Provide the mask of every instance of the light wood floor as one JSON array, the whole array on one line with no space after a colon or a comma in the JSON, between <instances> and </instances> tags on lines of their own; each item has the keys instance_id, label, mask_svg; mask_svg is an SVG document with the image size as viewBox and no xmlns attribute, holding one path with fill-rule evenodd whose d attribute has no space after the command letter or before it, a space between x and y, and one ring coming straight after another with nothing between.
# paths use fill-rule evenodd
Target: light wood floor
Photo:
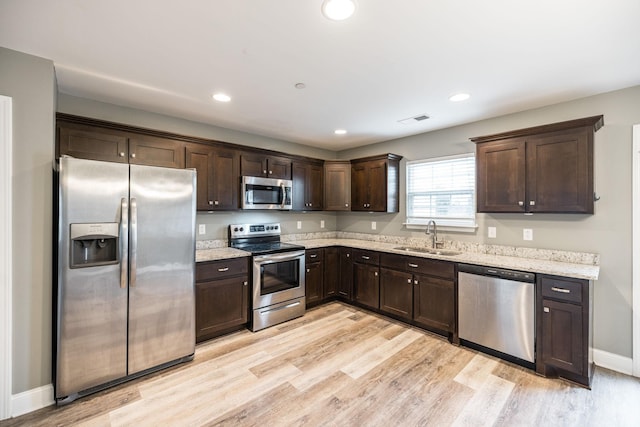
<instances>
[{"instance_id":1,"label":"light wood floor","mask_svg":"<svg viewBox=\"0 0 640 427\"><path fill-rule=\"evenodd\" d=\"M82 399L61 408L50 407L10 420L0 421L0 426L28 425L33 426L71 425L94 426L191 426L214 425L265 426L465 426L488 425L525 426L640 426L640 380L598 368L590 391L557 379L545 379L528 370L465 348L453 346L442 338L340 303L332 303L309 311L304 317L256 333L242 331L199 345L193 361Z\"/></svg>"}]
</instances>

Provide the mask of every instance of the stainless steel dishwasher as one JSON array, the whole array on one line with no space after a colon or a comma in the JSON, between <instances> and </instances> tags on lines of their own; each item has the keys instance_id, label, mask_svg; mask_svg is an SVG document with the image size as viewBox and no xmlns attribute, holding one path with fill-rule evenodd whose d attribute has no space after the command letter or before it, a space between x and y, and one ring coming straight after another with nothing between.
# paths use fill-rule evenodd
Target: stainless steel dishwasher
<instances>
[{"instance_id":1,"label":"stainless steel dishwasher","mask_svg":"<svg viewBox=\"0 0 640 427\"><path fill-rule=\"evenodd\" d=\"M534 289L535 275L531 273L473 265L459 264L458 268L459 334L460 339L533 363L535 362L535 296Z\"/></svg>"}]
</instances>

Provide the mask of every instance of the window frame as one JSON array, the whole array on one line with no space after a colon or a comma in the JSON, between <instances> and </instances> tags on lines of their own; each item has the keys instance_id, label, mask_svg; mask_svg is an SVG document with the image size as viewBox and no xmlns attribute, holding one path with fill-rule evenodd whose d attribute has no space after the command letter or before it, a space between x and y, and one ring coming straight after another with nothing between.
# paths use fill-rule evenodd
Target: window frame
<instances>
[{"instance_id":1,"label":"window frame","mask_svg":"<svg viewBox=\"0 0 640 427\"><path fill-rule=\"evenodd\" d=\"M477 208L476 210L477 187L475 169L475 152L468 152L460 154L421 159L406 162L405 167L405 222L402 224L408 229L425 229L428 222L431 220L435 221L439 229L461 232L475 232L478 227L477 222ZM449 219L441 217L409 217L410 207L410 192L409 171L411 166L417 164L434 163L469 158L473 159L474 165L474 175L473 198L472 202L473 210L473 217L466 219Z\"/></svg>"}]
</instances>

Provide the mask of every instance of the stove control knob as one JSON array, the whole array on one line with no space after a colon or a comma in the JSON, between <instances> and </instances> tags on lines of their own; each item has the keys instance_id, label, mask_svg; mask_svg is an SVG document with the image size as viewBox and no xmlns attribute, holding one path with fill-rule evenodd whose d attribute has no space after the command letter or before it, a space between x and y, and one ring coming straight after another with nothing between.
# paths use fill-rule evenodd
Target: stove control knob
<instances>
[{"instance_id":1,"label":"stove control knob","mask_svg":"<svg viewBox=\"0 0 640 427\"><path fill-rule=\"evenodd\" d=\"M277 226L276 224L274 228L277 230L279 228L278 224Z\"/></svg>"},{"instance_id":2,"label":"stove control knob","mask_svg":"<svg viewBox=\"0 0 640 427\"><path fill-rule=\"evenodd\" d=\"M240 227L239 231L242 232L244 231L244 228L242 227Z\"/></svg>"},{"instance_id":3,"label":"stove control knob","mask_svg":"<svg viewBox=\"0 0 640 427\"><path fill-rule=\"evenodd\" d=\"M237 232L238 231L238 227L235 227L234 230L234 232Z\"/></svg>"}]
</instances>

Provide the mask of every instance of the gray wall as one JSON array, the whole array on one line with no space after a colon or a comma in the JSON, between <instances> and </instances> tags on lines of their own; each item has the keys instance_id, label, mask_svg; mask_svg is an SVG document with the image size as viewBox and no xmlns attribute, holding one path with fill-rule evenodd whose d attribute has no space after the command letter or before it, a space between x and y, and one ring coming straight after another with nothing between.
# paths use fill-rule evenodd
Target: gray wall
<instances>
[{"instance_id":1,"label":"gray wall","mask_svg":"<svg viewBox=\"0 0 640 427\"><path fill-rule=\"evenodd\" d=\"M55 82L53 62L0 47L0 94L13 97L13 176L12 183L13 199L12 204L13 226L13 303L13 345L12 353L13 363L12 390L13 394L51 383L51 276L52 253L51 249L52 217L52 171L55 101Z\"/></svg>"},{"instance_id":2,"label":"gray wall","mask_svg":"<svg viewBox=\"0 0 640 427\"><path fill-rule=\"evenodd\" d=\"M412 160L470 152L475 149L468 138L521 128L603 114L605 125L595 135L595 190L601 200L595 203L595 215L575 215L541 214L530 216L515 214L478 214L478 226L476 234L445 232L447 238L483 243L601 253L601 278L595 283L594 332L595 348L627 357L632 357L632 192L632 125L640 123L640 86L519 113L386 142L339 153L338 157L345 159L390 152L404 156L401 166L401 212L397 214L367 214L339 213L336 226L338 230L372 233L370 221L376 220L379 233L412 236L422 232L408 230L401 225L405 218L405 185L404 166L407 160ZM522 241L522 228L533 228L534 241ZM488 239L487 226L497 227L497 239Z\"/></svg>"}]
</instances>

